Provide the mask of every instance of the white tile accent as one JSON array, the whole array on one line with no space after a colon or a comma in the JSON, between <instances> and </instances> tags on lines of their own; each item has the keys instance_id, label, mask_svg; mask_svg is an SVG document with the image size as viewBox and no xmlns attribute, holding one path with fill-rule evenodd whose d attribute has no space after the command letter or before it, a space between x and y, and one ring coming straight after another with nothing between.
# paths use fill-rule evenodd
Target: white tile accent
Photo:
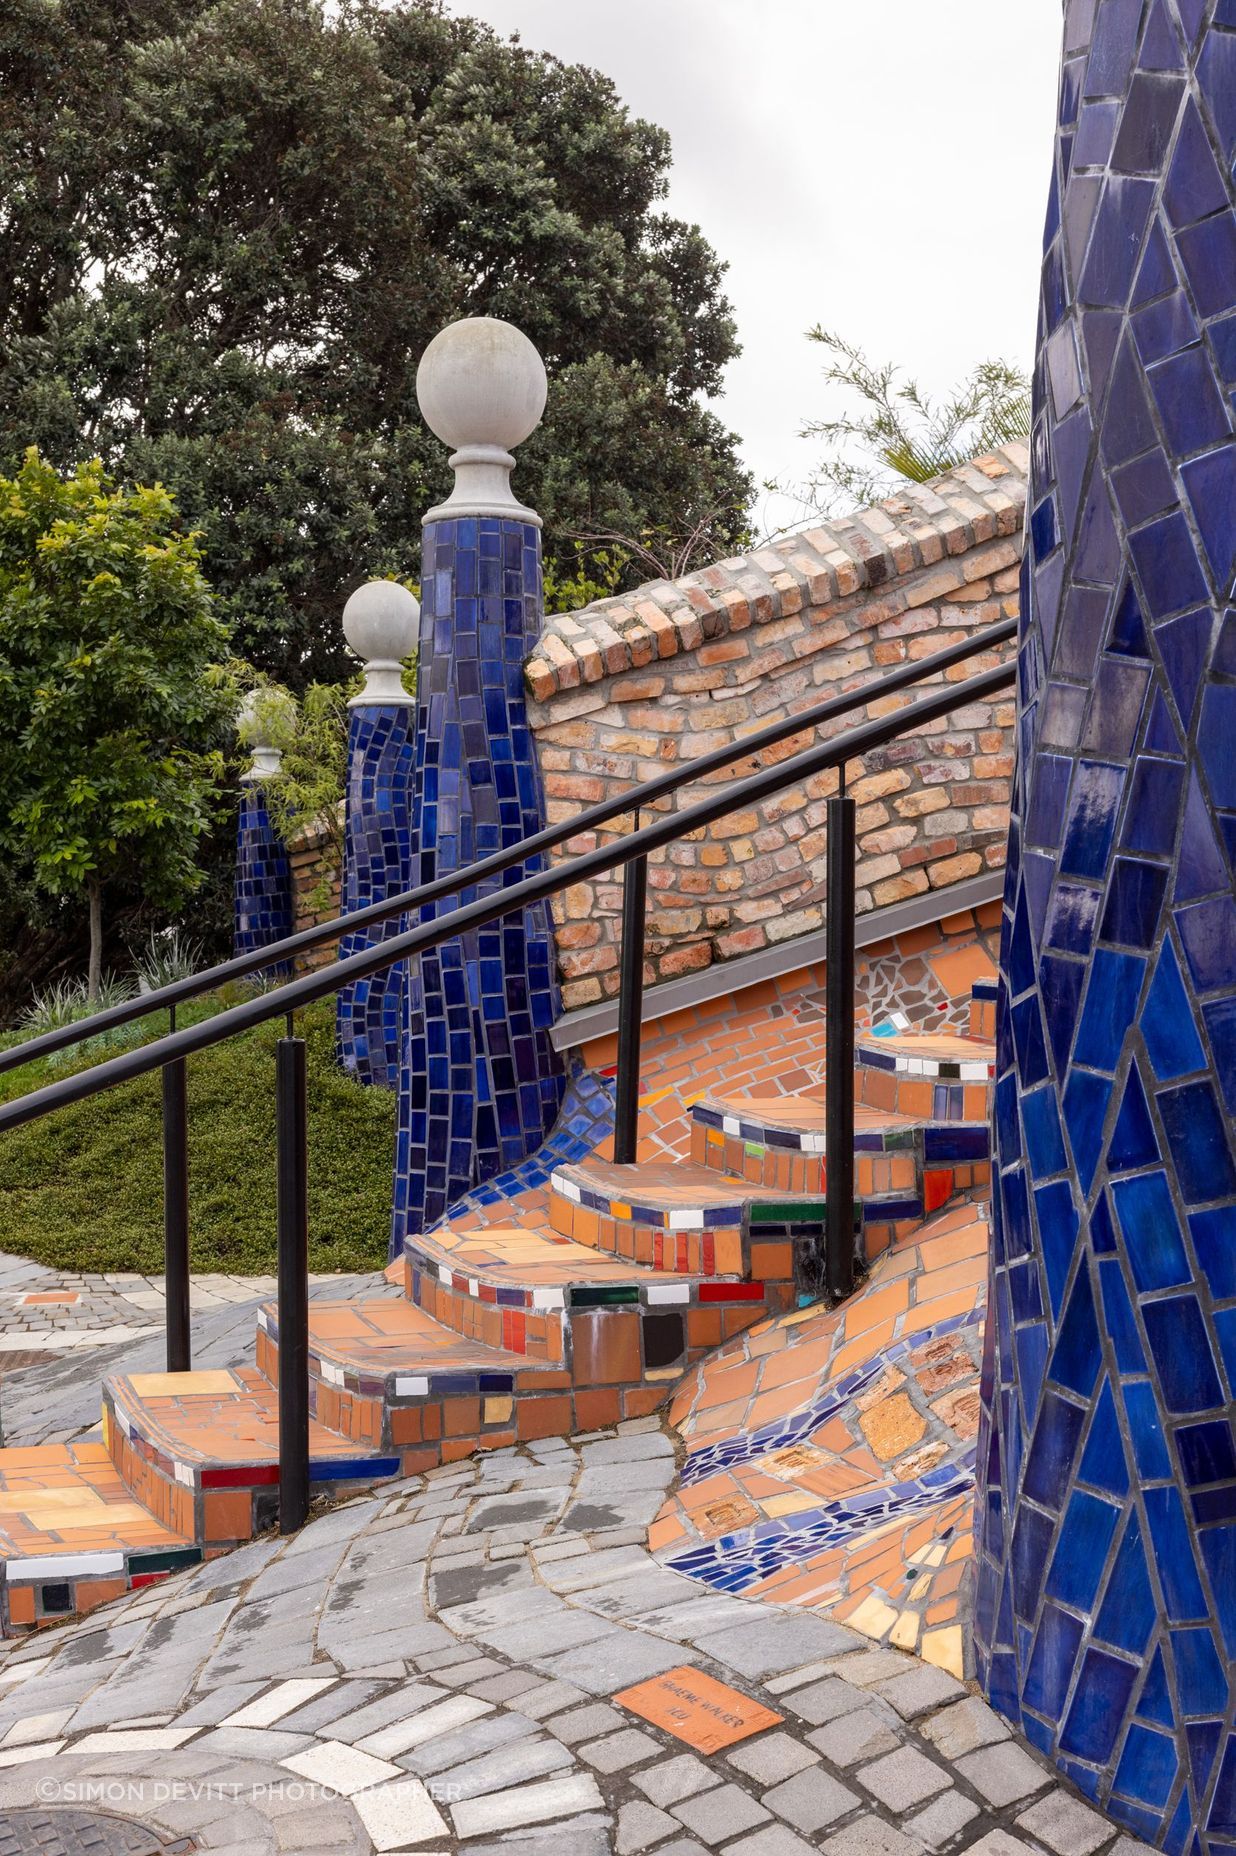
<instances>
[{"instance_id":1,"label":"white tile accent","mask_svg":"<svg viewBox=\"0 0 1236 1856\"><path fill-rule=\"evenodd\" d=\"M647 1302L651 1305L687 1303L690 1299L690 1285L685 1283L670 1284L649 1286L646 1291Z\"/></svg>"},{"instance_id":2,"label":"white tile accent","mask_svg":"<svg viewBox=\"0 0 1236 1856\"><path fill-rule=\"evenodd\" d=\"M545 1288L534 1288L532 1292L532 1308L537 1309L562 1309L565 1305L565 1292L559 1289Z\"/></svg>"},{"instance_id":3,"label":"white tile accent","mask_svg":"<svg viewBox=\"0 0 1236 1856\"><path fill-rule=\"evenodd\" d=\"M689 1208L669 1211L666 1221L666 1228L672 1231L700 1229L704 1226L704 1209Z\"/></svg>"},{"instance_id":4,"label":"white tile accent","mask_svg":"<svg viewBox=\"0 0 1236 1856\"><path fill-rule=\"evenodd\" d=\"M74 1744L74 1752L153 1751L174 1750L202 1730L198 1727L178 1728L166 1727L162 1728L106 1730L89 1734Z\"/></svg>"},{"instance_id":5,"label":"white tile accent","mask_svg":"<svg viewBox=\"0 0 1236 1856\"><path fill-rule=\"evenodd\" d=\"M67 1743L63 1738L50 1741L5 1749L0 1749L0 1768L10 1767L53 1756L61 1751Z\"/></svg>"},{"instance_id":6,"label":"white tile accent","mask_svg":"<svg viewBox=\"0 0 1236 1856\"><path fill-rule=\"evenodd\" d=\"M100 1551L91 1553L54 1555L7 1561L7 1578L10 1583L32 1580L62 1580L83 1576L89 1577L121 1573L124 1569L124 1553L116 1551Z\"/></svg>"},{"instance_id":7,"label":"white tile accent","mask_svg":"<svg viewBox=\"0 0 1236 1856\"><path fill-rule=\"evenodd\" d=\"M279 1683L265 1695L259 1696L225 1718L221 1726L261 1727L270 1725L336 1683L337 1677L293 1679Z\"/></svg>"},{"instance_id":8,"label":"white tile accent","mask_svg":"<svg viewBox=\"0 0 1236 1856\"><path fill-rule=\"evenodd\" d=\"M550 1181L551 1189L575 1203L581 1203L581 1188L560 1174L552 1174Z\"/></svg>"},{"instance_id":9,"label":"white tile accent","mask_svg":"<svg viewBox=\"0 0 1236 1856\"><path fill-rule=\"evenodd\" d=\"M424 1376L396 1376L394 1389L397 1397L427 1396L429 1391L429 1378Z\"/></svg>"},{"instance_id":10,"label":"white tile accent","mask_svg":"<svg viewBox=\"0 0 1236 1856\"><path fill-rule=\"evenodd\" d=\"M723 1117L722 1124L723 1131L728 1134L737 1135L740 1131L741 1123L739 1118L727 1115Z\"/></svg>"},{"instance_id":11,"label":"white tile accent","mask_svg":"<svg viewBox=\"0 0 1236 1856\"><path fill-rule=\"evenodd\" d=\"M400 1768L337 1740L327 1740L281 1762L284 1767L317 1784L347 1796L388 1779L405 1777Z\"/></svg>"},{"instance_id":12,"label":"white tile accent","mask_svg":"<svg viewBox=\"0 0 1236 1856\"><path fill-rule=\"evenodd\" d=\"M408 1777L358 1794L353 1801L353 1807L360 1817L375 1851L383 1852L402 1850L450 1835L448 1829L422 1781Z\"/></svg>"}]
</instances>

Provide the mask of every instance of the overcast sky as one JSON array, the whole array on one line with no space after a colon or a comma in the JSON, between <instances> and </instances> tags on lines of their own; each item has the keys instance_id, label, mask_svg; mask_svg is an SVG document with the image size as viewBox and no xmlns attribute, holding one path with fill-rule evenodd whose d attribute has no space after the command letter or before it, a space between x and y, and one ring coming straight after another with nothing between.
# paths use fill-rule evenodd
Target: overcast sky
<instances>
[{"instance_id":1,"label":"overcast sky","mask_svg":"<svg viewBox=\"0 0 1236 1856\"><path fill-rule=\"evenodd\" d=\"M872 358L904 362L927 389L944 390L980 360L998 355L1028 365L1032 355L1039 252L1049 172L1061 11L1051 0L449 0L453 10L477 16L531 46L606 71L630 109L668 129L674 146L669 210L698 224L729 267L728 284L744 352L730 367L718 410L742 440L744 457L759 479L800 481L810 469L812 446L795 436L803 420L829 410L819 379L821 351L803 338L817 320L865 346ZM802 512L784 498L761 504L762 526L782 524Z\"/></svg>"}]
</instances>

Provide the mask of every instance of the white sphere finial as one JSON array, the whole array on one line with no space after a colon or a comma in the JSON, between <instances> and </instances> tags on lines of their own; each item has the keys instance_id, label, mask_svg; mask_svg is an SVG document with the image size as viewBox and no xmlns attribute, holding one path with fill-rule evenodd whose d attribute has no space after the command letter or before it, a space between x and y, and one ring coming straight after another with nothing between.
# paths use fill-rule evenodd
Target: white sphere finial
<instances>
[{"instance_id":1,"label":"white sphere finial","mask_svg":"<svg viewBox=\"0 0 1236 1856\"><path fill-rule=\"evenodd\" d=\"M349 647L363 661L366 681L360 692L350 700L349 707L407 705L415 701L402 687L402 664L416 648L421 607L412 593L398 581L372 580L355 590L345 604L342 623Z\"/></svg>"},{"instance_id":2,"label":"white sphere finial","mask_svg":"<svg viewBox=\"0 0 1236 1856\"><path fill-rule=\"evenodd\" d=\"M294 712L294 702L288 692L276 686L248 690L242 697L237 713L237 736L252 751L250 767L239 776L242 783L260 783L264 780L279 775L282 769L283 750L274 744L275 721L289 711Z\"/></svg>"},{"instance_id":3,"label":"white sphere finial","mask_svg":"<svg viewBox=\"0 0 1236 1856\"><path fill-rule=\"evenodd\" d=\"M546 403L547 381L543 362L533 343L514 325L492 317L466 318L447 326L428 344L417 369L416 390L422 415L435 435L455 449L449 461L456 474L456 485L447 501L426 513L425 521L471 515L503 515L540 526L538 517L514 498L508 476L516 461L510 452L538 426Z\"/></svg>"}]
</instances>

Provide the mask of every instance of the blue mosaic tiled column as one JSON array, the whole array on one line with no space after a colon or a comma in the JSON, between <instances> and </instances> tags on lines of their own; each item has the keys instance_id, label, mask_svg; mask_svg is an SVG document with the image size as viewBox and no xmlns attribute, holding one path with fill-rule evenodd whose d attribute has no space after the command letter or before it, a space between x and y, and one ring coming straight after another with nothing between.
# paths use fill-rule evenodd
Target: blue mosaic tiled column
<instances>
[{"instance_id":1,"label":"blue mosaic tiled column","mask_svg":"<svg viewBox=\"0 0 1236 1856\"><path fill-rule=\"evenodd\" d=\"M539 519L516 503L504 478L515 460L500 446L533 429L544 401L544 375L531 344L506 324L480 319L451 326L428 349L417 378L422 409L436 433L455 445L456 490L448 502L430 513L424 526L415 751L416 884L426 883L544 828L545 814L539 766L526 708L522 665L540 635L542 611ZM392 1246L441 1218L456 1199L531 1154L552 1130L565 1090L565 1072L548 1036L557 1011L553 930L548 905L542 903L458 938L423 956L410 975L399 1102ZM477 329L498 348L467 364L446 410L427 388L427 369ZM523 407L496 433L511 385L507 366L523 362L526 349L540 371L541 399L529 421ZM426 920L502 887L500 877L423 912ZM476 386L478 421L470 428L458 404ZM507 874L507 883L544 866L534 859Z\"/></svg>"},{"instance_id":2,"label":"blue mosaic tiled column","mask_svg":"<svg viewBox=\"0 0 1236 1856\"><path fill-rule=\"evenodd\" d=\"M341 907L345 913L411 888L413 721L411 707L353 709L349 725L344 881ZM342 988L337 1003L337 1044L340 1065L362 1083L393 1089L398 1085L407 967L403 962ZM345 958L400 932L400 916L340 939L340 958Z\"/></svg>"},{"instance_id":3,"label":"blue mosaic tiled column","mask_svg":"<svg viewBox=\"0 0 1236 1856\"><path fill-rule=\"evenodd\" d=\"M416 648L419 607L411 592L395 581L372 581L356 590L345 605L342 625L349 645L365 663L365 682L349 705L342 909L345 913L398 896L412 887L415 703L402 686L402 664ZM392 1089L398 1088L407 970L404 962L342 988L337 1000L337 1048L340 1066L362 1083ZM401 932L402 917L396 916L341 939L340 954L345 958Z\"/></svg>"},{"instance_id":4,"label":"blue mosaic tiled column","mask_svg":"<svg viewBox=\"0 0 1236 1856\"><path fill-rule=\"evenodd\" d=\"M262 784L251 780L242 783L236 849L234 912L234 953L239 954L258 950L291 934L293 925L292 880L287 852L271 821ZM271 976L287 976L291 965L282 961L262 970Z\"/></svg>"},{"instance_id":5,"label":"blue mosaic tiled column","mask_svg":"<svg viewBox=\"0 0 1236 1856\"><path fill-rule=\"evenodd\" d=\"M978 1676L991 1701L1108 1813L1153 1845L1189 1856L1229 1856L1236 1848L1236 1163L1236 615L1229 604L1236 561L1236 195L1236 0L1068 0L1059 129L1046 228L1019 681L1019 727L998 1008L992 1275L979 1472L976 1649Z\"/></svg>"}]
</instances>

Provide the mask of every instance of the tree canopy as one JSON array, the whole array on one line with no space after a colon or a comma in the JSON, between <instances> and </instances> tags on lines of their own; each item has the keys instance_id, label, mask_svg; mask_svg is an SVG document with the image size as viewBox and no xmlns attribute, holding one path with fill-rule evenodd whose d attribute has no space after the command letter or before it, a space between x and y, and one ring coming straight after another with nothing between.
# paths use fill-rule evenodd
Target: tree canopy
<instances>
[{"instance_id":1,"label":"tree canopy","mask_svg":"<svg viewBox=\"0 0 1236 1856\"><path fill-rule=\"evenodd\" d=\"M7 259L0 285L0 468L13 468L30 442L63 467L96 453L126 481L166 483L203 541L204 565L238 652L292 688L349 674L338 619L345 593L375 573L416 577L422 511L450 482L443 450L419 421L414 372L425 343L450 319L483 312L513 320L539 345L552 379L546 421L522 452L516 487L544 516L547 553L564 581L580 571L577 535L657 535L671 544L698 531L709 556L739 544L751 487L730 435L704 405L737 348L720 262L699 231L662 211L671 151L663 130L631 116L604 75L533 52L429 0L345 0L329 9L315 0L11 0L0 14L0 223Z\"/></svg>"},{"instance_id":2,"label":"tree canopy","mask_svg":"<svg viewBox=\"0 0 1236 1856\"><path fill-rule=\"evenodd\" d=\"M216 747L234 705L230 693L210 671L225 654L227 631L213 616L194 537L181 531L170 496L160 488L117 489L95 461L62 477L32 449L14 479L0 478L0 853L12 871L54 897L87 897L90 907L90 998L99 993L104 890L118 879L151 903L173 910L202 880L195 853L215 810L224 765Z\"/></svg>"}]
</instances>

